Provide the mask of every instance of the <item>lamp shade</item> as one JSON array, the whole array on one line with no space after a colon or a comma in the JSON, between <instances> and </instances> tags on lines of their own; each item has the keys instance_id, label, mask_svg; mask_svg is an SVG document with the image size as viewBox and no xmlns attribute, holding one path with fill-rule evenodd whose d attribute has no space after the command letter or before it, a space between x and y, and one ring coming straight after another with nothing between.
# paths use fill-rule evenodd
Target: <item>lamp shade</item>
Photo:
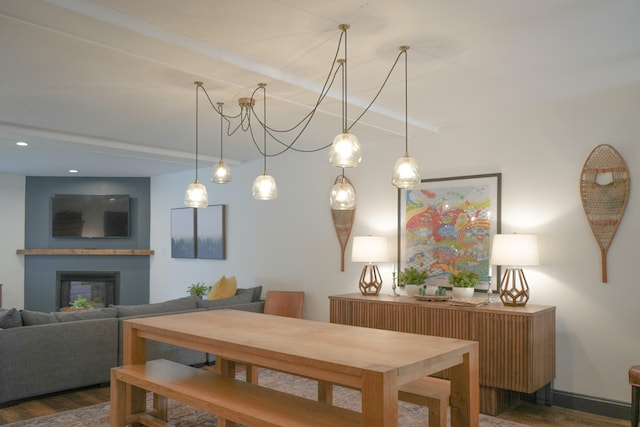
<instances>
[{"instance_id":1,"label":"lamp shade","mask_svg":"<svg viewBox=\"0 0 640 427\"><path fill-rule=\"evenodd\" d=\"M516 266L539 265L539 256L537 236L533 235L519 234L499 234L494 236L493 240L491 258L491 265Z\"/></svg>"},{"instance_id":2,"label":"lamp shade","mask_svg":"<svg viewBox=\"0 0 640 427\"><path fill-rule=\"evenodd\" d=\"M365 262L370 263L381 262L385 262L389 260L389 256L387 242L387 238L380 236L356 236L353 241L352 250L352 262Z\"/></svg>"},{"instance_id":3,"label":"lamp shade","mask_svg":"<svg viewBox=\"0 0 640 427\"><path fill-rule=\"evenodd\" d=\"M405 153L405 155L397 160L394 166L392 177L392 183L395 187L403 189L409 189L417 187L421 182L421 177L418 163L414 158Z\"/></svg>"},{"instance_id":4,"label":"lamp shade","mask_svg":"<svg viewBox=\"0 0 640 427\"><path fill-rule=\"evenodd\" d=\"M232 181L232 177L231 170L227 164L222 160L218 161L212 168L211 173L211 181L215 183L222 184L228 183Z\"/></svg>"},{"instance_id":5,"label":"lamp shade","mask_svg":"<svg viewBox=\"0 0 640 427\"><path fill-rule=\"evenodd\" d=\"M330 203L331 209L340 210L353 210L356 206L356 195L353 186L343 177L339 182L333 185L330 195Z\"/></svg>"},{"instance_id":6,"label":"lamp shade","mask_svg":"<svg viewBox=\"0 0 640 427\"><path fill-rule=\"evenodd\" d=\"M257 177L254 181L252 191L253 195L256 200L275 200L278 196L278 192L275 179L271 176L265 173Z\"/></svg>"},{"instance_id":7,"label":"lamp shade","mask_svg":"<svg viewBox=\"0 0 640 427\"><path fill-rule=\"evenodd\" d=\"M348 132L344 132L335 137L329 153L329 157L330 163L337 167L347 168L358 166L361 161L361 150L359 142L356 136Z\"/></svg>"},{"instance_id":8,"label":"lamp shade","mask_svg":"<svg viewBox=\"0 0 640 427\"><path fill-rule=\"evenodd\" d=\"M185 206L195 208L206 208L208 204L208 196L207 192L206 187L202 184L196 179L193 183L189 184L185 192L185 201L184 199Z\"/></svg>"}]
</instances>

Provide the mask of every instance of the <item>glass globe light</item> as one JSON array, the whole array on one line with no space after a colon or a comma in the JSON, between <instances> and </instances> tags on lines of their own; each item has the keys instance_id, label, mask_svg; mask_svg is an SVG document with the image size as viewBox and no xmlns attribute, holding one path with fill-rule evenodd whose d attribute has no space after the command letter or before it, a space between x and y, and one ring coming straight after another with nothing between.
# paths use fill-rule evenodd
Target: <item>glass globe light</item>
<instances>
[{"instance_id":1,"label":"glass globe light","mask_svg":"<svg viewBox=\"0 0 640 427\"><path fill-rule=\"evenodd\" d=\"M206 208L208 204L208 196L207 191L205 186L199 182L197 178L193 183L189 184L186 190L184 202L187 207L198 208Z\"/></svg>"},{"instance_id":2,"label":"glass globe light","mask_svg":"<svg viewBox=\"0 0 640 427\"><path fill-rule=\"evenodd\" d=\"M359 142L356 136L348 132L341 133L335 137L330 150L329 157L330 163L337 167L347 168L348 167L355 167L359 165L361 161L361 151Z\"/></svg>"},{"instance_id":3,"label":"glass globe light","mask_svg":"<svg viewBox=\"0 0 640 427\"><path fill-rule=\"evenodd\" d=\"M257 177L254 181L252 190L253 196L256 200L275 200L278 196L278 192L275 179L271 176L266 174L266 171L264 174Z\"/></svg>"},{"instance_id":4,"label":"glass globe light","mask_svg":"<svg viewBox=\"0 0 640 427\"><path fill-rule=\"evenodd\" d=\"M222 160L213 165L211 173L211 181L218 184L223 184L228 183L232 181L232 176L230 167Z\"/></svg>"},{"instance_id":5,"label":"glass globe light","mask_svg":"<svg viewBox=\"0 0 640 427\"><path fill-rule=\"evenodd\" d=\"M330 203L331 209L340 210L353 210L356 206L356 195L353 186L343 177L341 181L333 185L330 195Z\"/></svg>"},{"instance_id":6,"label":"glass globe light","mask_svg":"<svg viewBox=\"0 0 640 427\"><path fill-rule=\"evenodd\" d=\"M408 153L405 153L403 157L399 158L395 163L392 176L392 182L395 187L402 189L409 189L417 187L421 182L421 177L418 163L413 157L409 157Z\"/></svg>"}]
</instances>

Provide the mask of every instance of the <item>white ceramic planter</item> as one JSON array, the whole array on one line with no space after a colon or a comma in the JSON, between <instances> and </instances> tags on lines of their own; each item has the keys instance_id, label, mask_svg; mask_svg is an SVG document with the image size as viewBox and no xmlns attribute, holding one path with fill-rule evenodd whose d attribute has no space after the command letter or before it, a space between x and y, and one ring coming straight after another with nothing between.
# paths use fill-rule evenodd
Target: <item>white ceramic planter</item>
<instances>
[{"instance_id":1,"label":"white ceramic planter","mask_svg":"<svg viewBox=\"0 0 640 427\"><path fill-rule=\"evenodd\" d=\"M453 287L452 289L452 293L454 298L469 298L473 297L474 293L474 288L469 288Z\"/></svg>"},{"instance_id":2,"label":"white ceramic planter","mask_svg":"<svg viewBox=\"0 0 640 427\"><path fill-rule=\"evenodd\" d=\"M418 295L419 290L419 286L413 285L405 285L404 288L407 295L411 297Z\"/></svg>"}]
</instances>

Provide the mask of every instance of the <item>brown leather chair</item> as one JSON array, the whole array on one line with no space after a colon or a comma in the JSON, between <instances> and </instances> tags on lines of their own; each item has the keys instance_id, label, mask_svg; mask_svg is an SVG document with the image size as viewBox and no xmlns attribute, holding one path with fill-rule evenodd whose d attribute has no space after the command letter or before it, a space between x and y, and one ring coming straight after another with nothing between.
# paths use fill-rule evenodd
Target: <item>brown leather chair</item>
<instances>
[{"instance_id":1,"label":"brown leather chair","mask_svg":"<svg viewBox=\"0 0 640 427\"><path fill-rule=\"evenodd\" d=\"M629 370L629 382L632 387L632 410L631 423L632 427L637 427L639 421L640 397L640 365L634 365Z\"/></svg>"},{"instance_id":2,"label":"brown leather chair","mask_svg":"<svg viewBox=\"0 0 640 427\"><path fill-rule=\"evenodd\" d=\"M296 318L302 318L304 302L304 292L300 291L285 291L273 290L271 291L267 291L265 299L264 313L274 315Z\"/></svg>"}]
</instances>

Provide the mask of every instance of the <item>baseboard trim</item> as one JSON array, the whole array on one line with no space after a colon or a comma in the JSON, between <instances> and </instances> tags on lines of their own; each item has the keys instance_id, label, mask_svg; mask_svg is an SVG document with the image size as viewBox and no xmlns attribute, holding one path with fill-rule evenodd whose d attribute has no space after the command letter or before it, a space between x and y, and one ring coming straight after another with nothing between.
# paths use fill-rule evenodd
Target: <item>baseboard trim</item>
<instances>
[{"instance_id":1,"label":"baseboard trim","mask_svg":"<svg viewBox=\"0 0 640 427\"><path fill-rule=\"evenodd\" d=\"M628 420L630 421L631 415L630 403L603 399L579 394L556 390L553 390L552 405L561 407L613 418ZM523 400L532 401L536 402L536 394L522 395Z\"/></svg>"}]
</instances>

